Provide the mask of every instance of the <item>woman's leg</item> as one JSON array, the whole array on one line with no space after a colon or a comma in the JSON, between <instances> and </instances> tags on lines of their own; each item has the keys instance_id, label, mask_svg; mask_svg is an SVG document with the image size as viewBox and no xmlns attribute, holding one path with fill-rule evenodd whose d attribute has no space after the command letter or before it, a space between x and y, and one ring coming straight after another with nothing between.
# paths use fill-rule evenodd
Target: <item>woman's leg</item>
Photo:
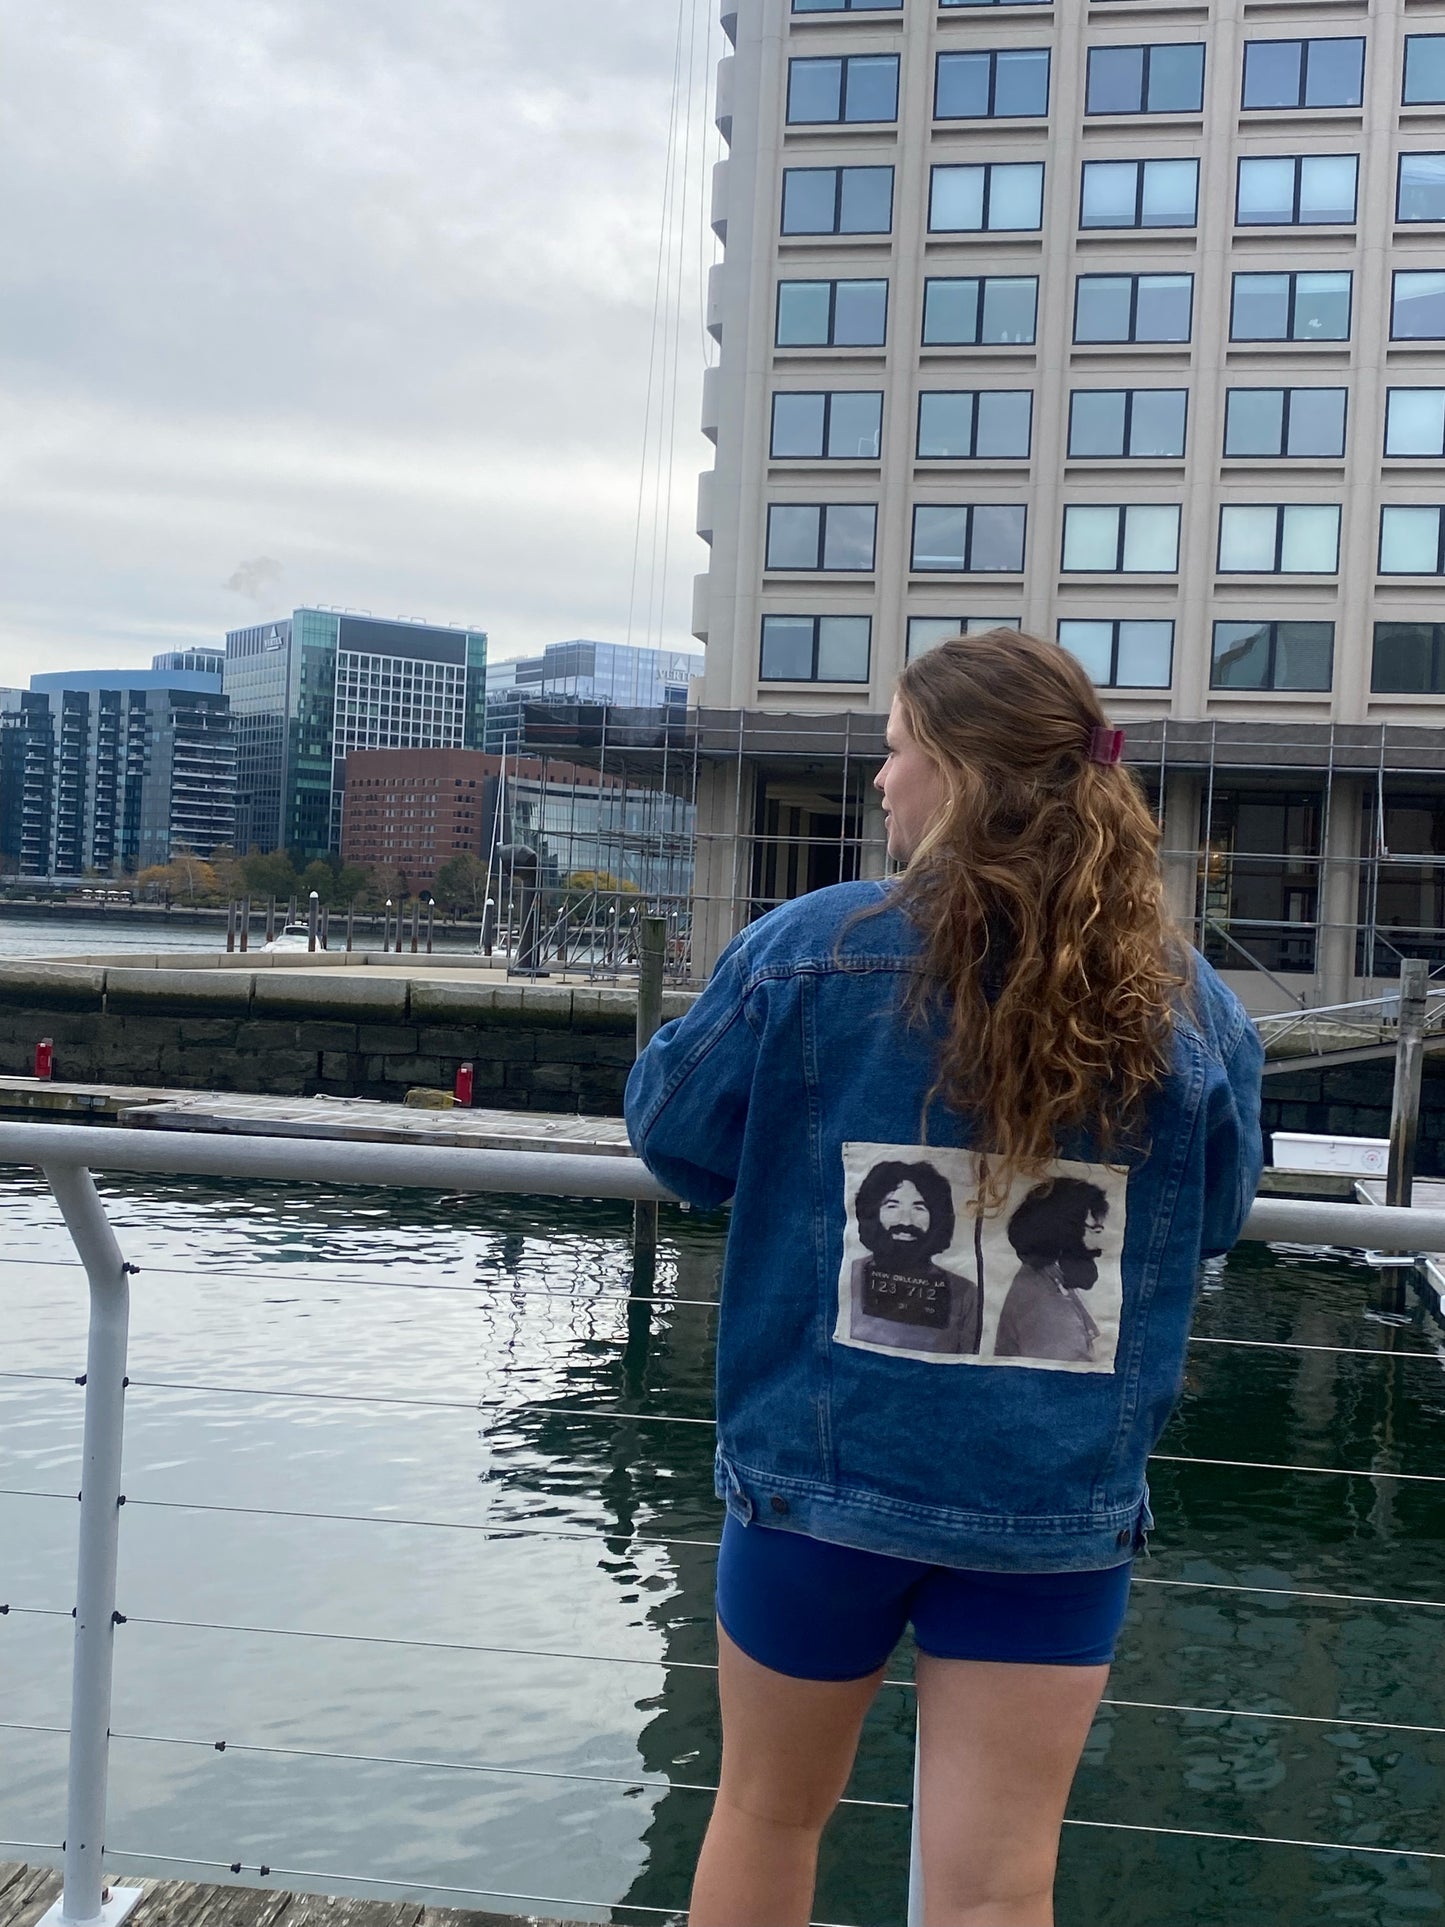
<instances>
[{"instance_id":1,"label":"woman's leg","mask_svg":"<svg viewBox=\"0 0 1445 1927\"><path fill-rule=\"evenodd\" d=\"M921 1832L925 1927L1053 1927L1052 1895L1059 1836L1069 1791L1109 1671L1109 1667L941 1659L920 1652L917 1671L921 1776Z\"/></svg>"},{"instance_id":2,"label":"woman's leg","mask_svg":"<svg viewBox=\"0 0 1445 1927\"><path fill-rule=\"evenodd\" d=\"M771 1670L748 1657L719 1626L719 1681L724 1741L720 1786L698 1867L691 1901L690 1927L805 1927L811 1916L819 1836L848 1783L861 1726L882 1677L882 1668L864 1679L836 1683L801 1679Z\"/></svg>"}]
</instances>

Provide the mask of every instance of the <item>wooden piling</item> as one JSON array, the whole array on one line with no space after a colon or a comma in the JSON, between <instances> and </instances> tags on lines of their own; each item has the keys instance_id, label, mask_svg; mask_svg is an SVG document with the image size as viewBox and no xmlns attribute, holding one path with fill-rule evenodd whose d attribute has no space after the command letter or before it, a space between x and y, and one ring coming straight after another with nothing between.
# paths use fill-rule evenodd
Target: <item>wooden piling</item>
<instances>
[{"instance_id":1,"label":"wooden piling","mask_svg":"<svg viewBox=\"0 0 1445 1927\"><path fill-rule=\"evenodd\" d=\"M639 976L636 1028L636 1045L639 1056L660 1029L667 927L665 918L648 915L638 920L637 933ZM634 1204L634 1294L641 1298L650 1298L654 1289L658 1227L658 1204L654 1201L639 1201ZM645 1319L650 1318L646 1304L630 1307Z\"/></svg>"},{"instance_id":2,"label":"wooden piling","mask_svg":"<svg viewBox=\"0 0 1445 1927\"><path fill-rule=\"evenodd\" d=\"M1386 1196L1388 1205L1410 1205L1413 1190L1422 1084L1425 1021L1429 974L1428 964L1422 959L1404 959L1401 964L1399 1017Z\"/></svg>"}]
</instances>

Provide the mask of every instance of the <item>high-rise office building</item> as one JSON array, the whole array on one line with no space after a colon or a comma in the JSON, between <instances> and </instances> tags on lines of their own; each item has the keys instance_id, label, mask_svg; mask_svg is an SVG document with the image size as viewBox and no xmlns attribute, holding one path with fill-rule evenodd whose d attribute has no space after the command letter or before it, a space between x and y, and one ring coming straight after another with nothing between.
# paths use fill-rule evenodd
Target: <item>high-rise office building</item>
<instances>
[{"instance_id":1,"label":"high-rise office building","mask_svg":"<svg viewBox=\"0 0 1445 1927\"><path fill-rule=\"evenodd\" d=\"M540 656L491 663L487 671L486 747L490 752L516 748L524 727L524 709L529 704L607 704L636 709L686 706L691 679L702 674L702 653L688 648L670 649L578 639L549 644Z\"/></svg>"},{"instance_id":2,"label":"high-rise office building","mask_svg":"<svg viewBox=\"0 0 1445 1927\"><path fill-rule=\"evenodd\" d=\"M235 827L235 751L228 708L217 678L207 670L161 669L45 673L32 677L30 690L0 713L0 845L17 856L21 874L75 876L87 870L127 874L168 860L181 847L203 856L233 840Z\"/></svg>"},{"instance_id":3,"label":"high-rise office building","mask_svg":"<svg viewBox=\"0 0 1445 1927\"><path fill-rule=\"evenodd\" d=\"M287 848L309 860L340 849L346 756L354 748L481 748L486 701L486 636L481 632L325 610L297 609L290 617L227 633L223 684L235 719L238 748L238 843L242 849Z\"/></svg>"},{"instance_id":4,"label":"high-rise office building","mask_svg":"<svg viewBox=\"0 0 1445 1927\"><path fill-rule=\"evenodd\" d=\"M1056 640L1086 663L1161 809L1174 902L1218 961L1315 997L1393 970L1401 952L1445 959L1445 780L1436 735L1445 707L1445 6L1349 0L723 0L732 51L718 73L717 116L730 147L714 178L713 221L726 249L710 285L708 323L722 354L706 379L704 425L718 452L699 499L712 565L698 585L695 628L708 644L704 704L735 712L851 715L861 745L906 660L958 630L1009 621ZM773 756L752 763L737 918L780 892L770 823L805 847L815 820L855 873L883 861L867 782L788 768L786 732L772 728ZM733 784L719 779L703 806L717 827Z\"/></svg>"}]
</instances>

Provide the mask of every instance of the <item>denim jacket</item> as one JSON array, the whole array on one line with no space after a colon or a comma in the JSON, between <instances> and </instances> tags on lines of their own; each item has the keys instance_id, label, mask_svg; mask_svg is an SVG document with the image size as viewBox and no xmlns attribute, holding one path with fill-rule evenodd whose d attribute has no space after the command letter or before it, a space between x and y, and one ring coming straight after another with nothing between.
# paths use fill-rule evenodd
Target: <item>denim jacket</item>
<instances>
[{"instance_id":1,"label":"denim jacket","mask_svg":"<svg viewBox=\"0 0 1445 1927\"><path fill-rule=\"evenodd\" d=\"M733 1202L723 1275L718 1356L718 1492L735 1516L882 1553L967 1568L1025 1572L1099 1569L1127 1561L1151 1524L1144 1469L1179 1392L1200 1257L1229 1250L1241 1231L1260 1174L1260 1043L1240 1004L1203 961L1175 1027L1172 1071L1151 1102L1145 1144L1106 1167L1083 1141L1066 1145L1048 1183L1019 1179L1002 1208L979 1220L971 1212L978 1158L967 1117L931 1101L937 1039L901 1010L921 937L883 884L853 883L815 892L772 911L733 940L689 1014L663 1028L632 1070L625 1107L633 1145L660 1182L700 1208Z\"/></svg>"}]
</instances>

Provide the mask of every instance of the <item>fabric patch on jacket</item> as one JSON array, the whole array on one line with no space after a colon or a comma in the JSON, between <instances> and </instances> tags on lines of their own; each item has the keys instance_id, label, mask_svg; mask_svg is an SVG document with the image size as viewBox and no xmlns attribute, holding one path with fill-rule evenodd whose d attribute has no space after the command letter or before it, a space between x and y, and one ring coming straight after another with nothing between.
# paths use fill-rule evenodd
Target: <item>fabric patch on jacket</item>
<instances>
[{"instance_id":1,"label":"fabric patch on jacket","mask_svg":"<svg viewBox=\"0 0 1445 1927\"><path fill-rule=\"evenodd\" d=\"M1025 1367L1076 1372L1113 1373L1123 1296L1121 1260L1126 1224L1127 1174L1102 1166L1059 1160L1043 1178L1016 1179L1002 1207L979 1218L971 1207L978 1188L979 1154L961 1149L853 1142L843 1144L845 1233L835 1340L842 1345L937 1363Z\"/></svg>"}]
</instances>

